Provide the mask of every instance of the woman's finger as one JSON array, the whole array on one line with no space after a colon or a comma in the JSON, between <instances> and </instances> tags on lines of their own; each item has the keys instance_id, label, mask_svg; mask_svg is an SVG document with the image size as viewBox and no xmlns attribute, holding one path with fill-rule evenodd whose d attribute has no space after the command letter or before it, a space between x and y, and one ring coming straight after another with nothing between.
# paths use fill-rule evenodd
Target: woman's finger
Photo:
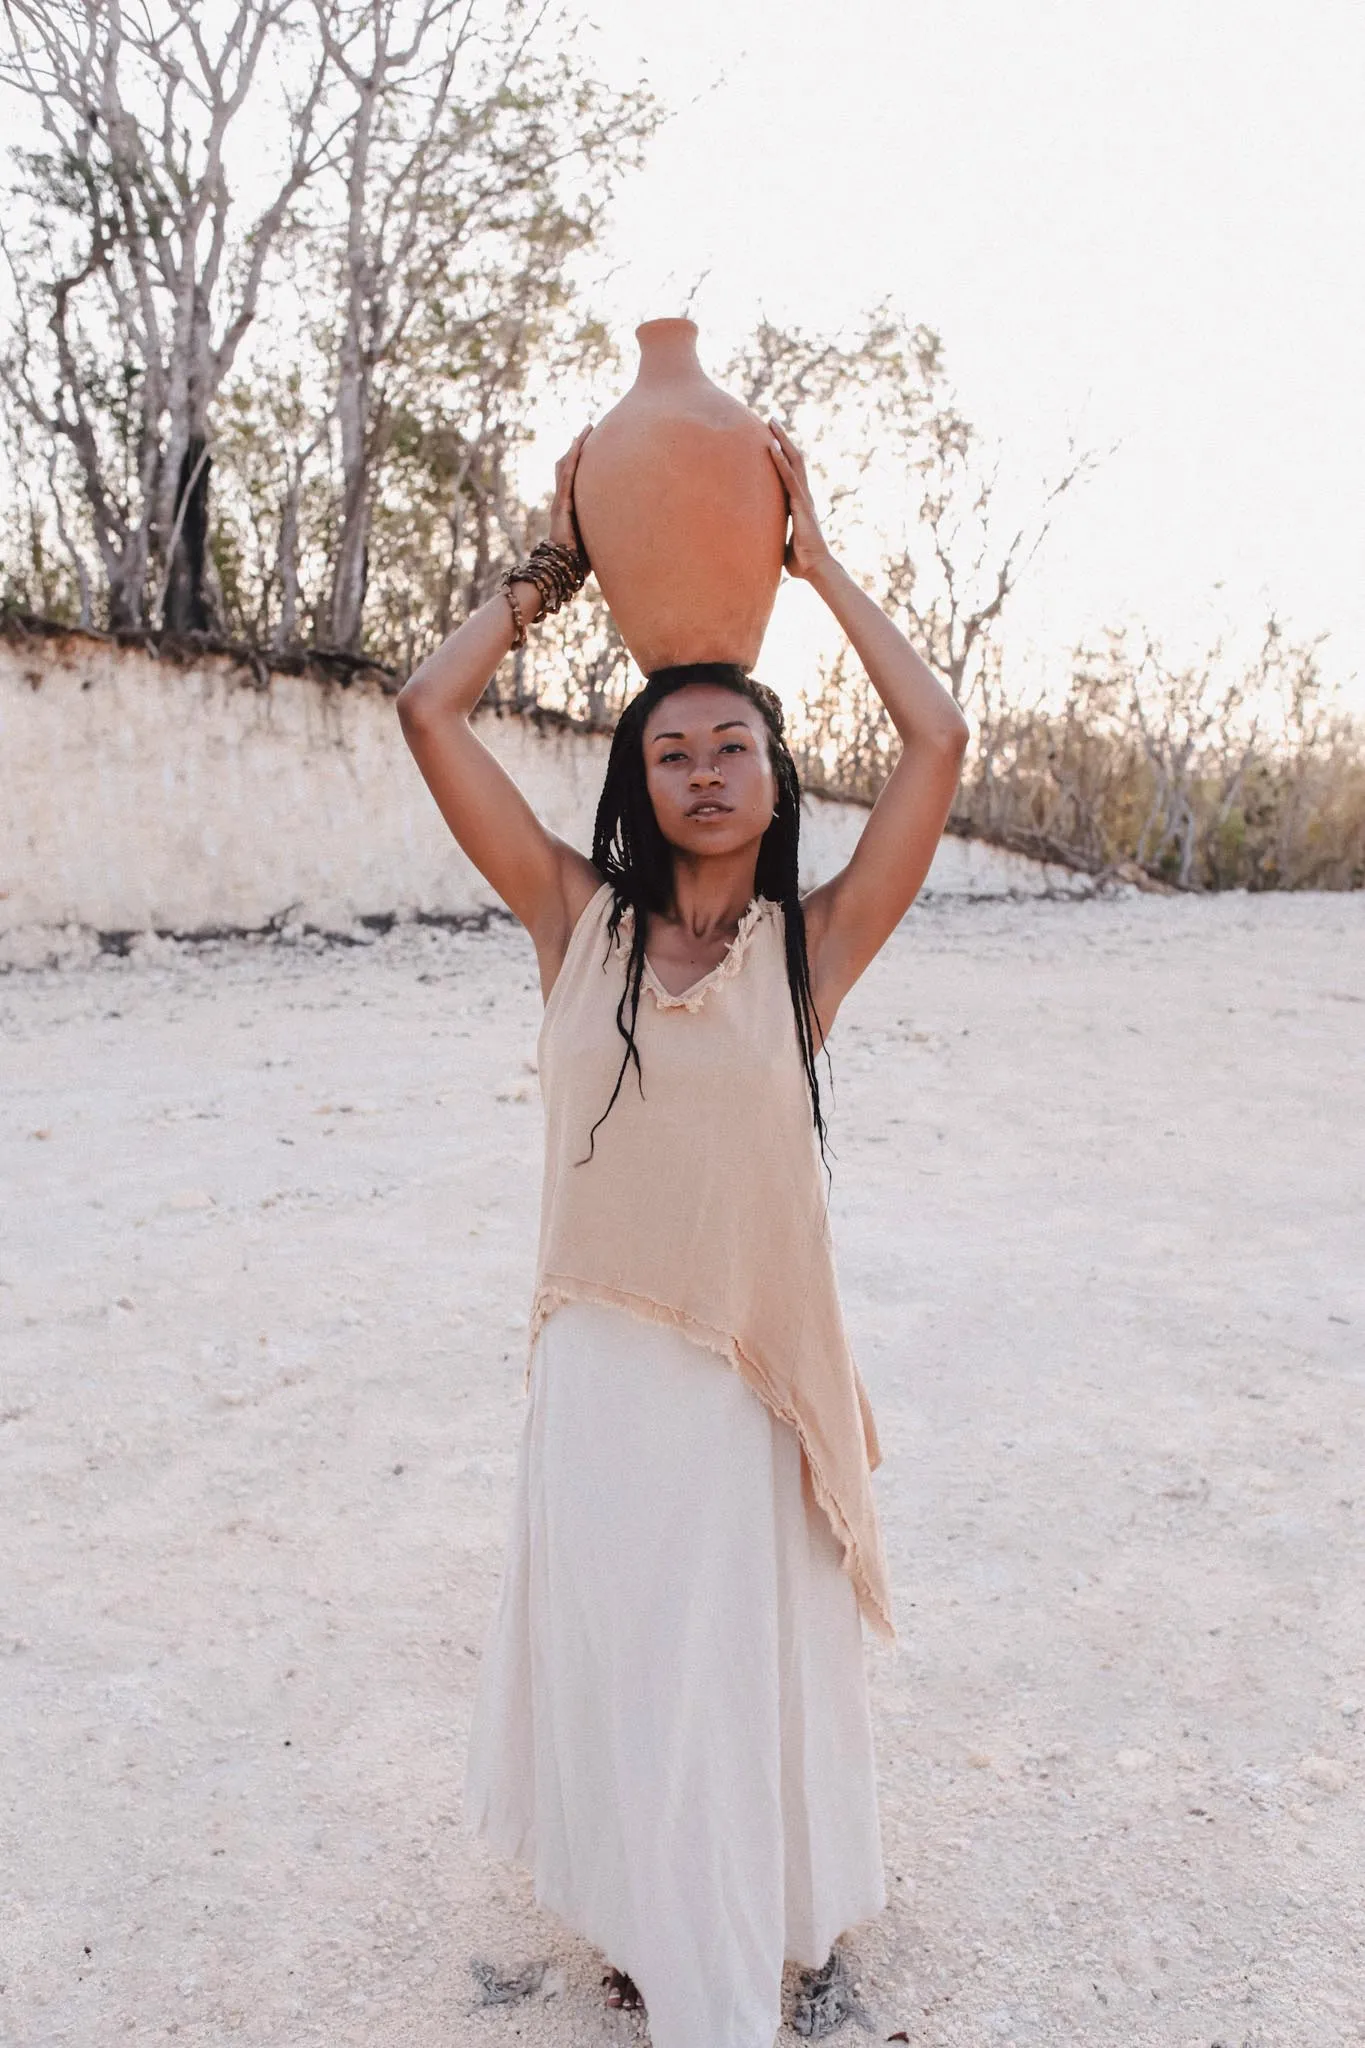
<instances>
[{"instance_id":1,"label":"woman's finger","mask_svg":"<svg viewBox=\"0 0 1365 2048\"><path fill-rule=\"evenodd\" d=\"M777 444L769 443L769 453L782 483L789 510L800 500L801 495L799 483Z\"/></svg>"},{"instance_id":2,"label":"woman's finger","mask_svg":"<svg viewBox=\"0 0 1365 2048\"><path fill-rule=\"evenodd\" d=\"M770 453L782 479L790 508L795 516L796 511L807 512L814 516L814 504L806 480L796 472L775 441L770 446Z\"/></svg>"},{"instance_id":3,"label":"woman's finger","mask_svg":"<svg viewBox=\"0 0 1365 2048\"><path fill-rule=\"evenodd\" d=\"M555 466L557 482L566 471L570 476L576 468L578 459L585 441L594 428L590 422L577 435L567 451L558 459Z\"/></svg>"},{"instance_id":4,"label":"woman's finger","mask_svg":"<svg viewBox=\"0 0 1365 2048\"><path fill-rule=\"evenodd\" d=\"M784 452L794 464L803 466L804 460L801 452L785 429L775 417L769 420L770 428L778 440Z\"/></svg>"},{"instance_id":5,"label":"woman's finger","mask_svg":"<svg viewBox=\"0 0 1365 2048\"><path fill-rule=\"evenodd\" d=\"M780 443L774 439L770 444L770 453L779 471L792 487L800 491L805 491L806 487L805 480L782 447Z\"/></svg>"},{"instance_id":6,"label":"woman's finger","mask_svg":"<svg viewBox=\"0 0 1365 2048\"><path fill-rule=\"evenodd\" d=\"M803 471L790 461L777 444L773 444L773 459L783 478L790 497L813 506L813 502L808 481Z\"/></svg>"}]
</instances>

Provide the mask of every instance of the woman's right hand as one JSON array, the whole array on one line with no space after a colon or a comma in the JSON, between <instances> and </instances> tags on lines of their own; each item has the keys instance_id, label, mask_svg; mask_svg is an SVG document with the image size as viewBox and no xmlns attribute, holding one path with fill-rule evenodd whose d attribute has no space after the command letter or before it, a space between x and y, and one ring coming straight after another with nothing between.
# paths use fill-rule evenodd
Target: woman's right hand
<instances>
[{"instance_id":1,"label":"woman's right hand","mask_svg":"<svg viewBox=\"0 0 1365 2048\"><path fill-rule=\"evenodd\" d=\"M586 562L577 530L573 507L573 486L579 459L583 447L593 428L589 425L581 430L565 454L558 459L555 468L555 490L550 513L549 539L558 545L570 549Z\"/></svg>"}]
</instances>

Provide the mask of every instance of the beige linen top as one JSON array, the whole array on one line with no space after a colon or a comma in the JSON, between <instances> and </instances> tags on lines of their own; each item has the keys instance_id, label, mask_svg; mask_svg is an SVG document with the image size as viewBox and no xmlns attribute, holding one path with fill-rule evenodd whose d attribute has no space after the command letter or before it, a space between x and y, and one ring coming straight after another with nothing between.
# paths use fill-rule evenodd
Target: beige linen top
<instances>
[{"instance_id":1,"label":"beige linen top","mask_svg":"<svg viewBox=\"0 0 1365 2048\"><path fill-rule=\"evenodd\" d=\"M531 1345L553 1309L575 1299L609 1303L677 1328L728 1360L780 1420L797 1430L814 1499L836 1534L863 1613L877 1633L894 1638L886 1569L870 1476L881 1456L870 1404L849 1348L837 1288L826 1191L787 978L782 905L755 897L723 961L680 996L666 991L646 960L636 1030L644 1095L631 1062L586 1164L590 1127L607 1106L625 1047L614 1018L626 983L632 912L625 910L615 943L606 930L613 890L604 882L578 920L545 1009L538 1048L547 1133L538 1262L530 1326Z\"/></svg>"}]
</instances>

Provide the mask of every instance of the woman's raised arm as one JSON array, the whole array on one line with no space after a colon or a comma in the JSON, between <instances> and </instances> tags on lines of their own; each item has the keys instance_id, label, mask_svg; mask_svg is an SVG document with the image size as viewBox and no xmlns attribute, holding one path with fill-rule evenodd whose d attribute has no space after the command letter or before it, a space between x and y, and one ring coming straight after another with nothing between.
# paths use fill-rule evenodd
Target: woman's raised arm
<instances>
[{"instance_id":1,"label":"woman's raised arm","mask_svg":"<svg viewBox=\"0 0 1365 2048\"><path fill-rule=\"evenodd\" d=\"M960 709L906 637L835 560L821 534L801 453L774 421L772 455L787 490L792 527L786 558L787 572L810 582L834 613L888 711L903 744L901 756L873 806L851 858L844 868L804 898L813 999L823 1030L828 1031L841 1000L897 926L924 882L951 806L970 729Z\"/></svg>"},{"instance_id":2,"label":"woman's raised arm","mask_svg":"<svg viewBox=\"0 0 1365 2048\"><path fill-rule=\"evenodd\" d=\"M501 591L467 619L414 672L398 694L397 707L405 739L455 839L510 910L526 926L536 945L545 990L553 983L575 921L602 880L590 860L543 825L516 784L472 730L469 717L514 641L512 610ZM576 547L572 508L573 479L586 428L558 463L549 537L563 546ZM540 616L541 594L533 583L516 581L511 588L523 621L529 625Z\"/></svg>"}]
</instances>

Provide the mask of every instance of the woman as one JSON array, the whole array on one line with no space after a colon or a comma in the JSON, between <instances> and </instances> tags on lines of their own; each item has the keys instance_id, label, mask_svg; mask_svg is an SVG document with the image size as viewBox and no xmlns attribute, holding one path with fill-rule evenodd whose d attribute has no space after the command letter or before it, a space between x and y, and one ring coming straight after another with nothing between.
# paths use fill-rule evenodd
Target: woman
<instances>
[{"instance_id":1,"label":"woman","mask_svg":"<svg viewBox=\"0 0 1365 2048\"><path fill-rule=\"evenodd\" d=\"M470 1819L492 1846L533 1869L537 1898L613 1958L608 2004L648 2007L653 2048L772 2048L784 1959L820 1966L837 1935L885 1905L860 1620L892 1633L870 1474L879 1456L871 1413L842 1329L821 1170L825 1134L815 1063L843 999L917 896L948 813L968 732L962 714L906 639L835 561L821 534L801 454L775 422L771 450L791 512L786 568L818 591L842 626L894 721L904 747L844 870L798 898L799 787L774 693L724 663L657 672L627 708L614 735L590 860L546 829L468 723L499 661L566 587L526 564L413 674L397 700L406 738L455 838L533 937L546 1007L539 1048L547 1153L525 1419L503 1583L481 1670L465 1783ZM587 429L558 464L550 533L562 563L576 561L572 481Z\"/></svg>"}]
</instances>

